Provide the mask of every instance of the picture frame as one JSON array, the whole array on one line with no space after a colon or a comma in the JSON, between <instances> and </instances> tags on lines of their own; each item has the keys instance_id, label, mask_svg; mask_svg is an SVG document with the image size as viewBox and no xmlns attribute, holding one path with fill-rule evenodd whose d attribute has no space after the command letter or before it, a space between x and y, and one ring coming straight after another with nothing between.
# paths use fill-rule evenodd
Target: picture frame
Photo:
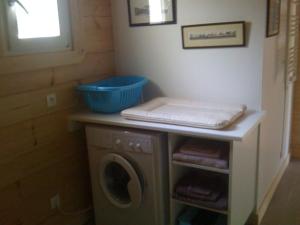
<instances>
[{"instance_id":1,"label":"picture frame","mask_svg":"<svg viewBox=\"0 0 300 225\"><path fill-rule=\"evenodd\" d=\"M280 20L281 4L281 0L267 0L267 24L266 33L266 37L270 37L278 35L280 31Z\"/></svg>"},{"instance_id":2,"label":"picture frame","mask_svg":"<svg viewBox=\"0 0 300 225\"><path fill-rule=\"evenodd\" d=\"M176 0L162 0L158 1L144 0L127 0L128 6L129 24L131 27L140 26L165 25L172 24L177 24L176 5Z\"/></svg>"},{"instance_id":3,"label":"picture frame","mask_svg":"<svg viewBox=\"0 0 300 225\"><path fill-rule=\"evenodd\" d=\"M242 47L246 45L246 34L245 36L246 25L245 21L237 21L235 22L231 22L215 23L194 25L182 26L182 41L183 49L211 48L230 47Z\"/></svg>"}]
</instances>

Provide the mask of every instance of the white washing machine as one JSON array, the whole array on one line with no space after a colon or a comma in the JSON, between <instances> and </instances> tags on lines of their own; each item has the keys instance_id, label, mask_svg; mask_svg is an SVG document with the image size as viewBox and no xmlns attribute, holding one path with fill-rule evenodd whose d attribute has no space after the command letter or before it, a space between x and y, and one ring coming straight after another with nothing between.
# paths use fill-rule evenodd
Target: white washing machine
<instances>
[{"instance_id":1,"label":"white washing machine","mask_svg":"<svg viewBox=\"0 0 300 225\"><path fill-rule=\"evenodd\" d=\"M86 127L86 131L89 155L90 170L92 185L96 225L168 225L168 173L167 146L165 134L122 128L117 128L91 125Z\"/></svg>"}]
</instances>

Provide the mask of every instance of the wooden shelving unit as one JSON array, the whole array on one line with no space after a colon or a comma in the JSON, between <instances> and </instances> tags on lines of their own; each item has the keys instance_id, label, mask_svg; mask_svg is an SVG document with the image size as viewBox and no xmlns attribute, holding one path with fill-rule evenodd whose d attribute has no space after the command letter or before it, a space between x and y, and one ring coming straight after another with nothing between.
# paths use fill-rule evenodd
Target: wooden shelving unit
<instances>
[{"instance_id":1,"label":"wooden shelving unit","mask_svg":"<svg viewBox=\"0 0 300 225\"><path fill-rule=\"evenodd\" d=\"M229 169L222 169L173 160L173 154L186 139L192 137L175 134L169 134L168 139L169 143L168 145L169 157L170 205L170 225L177 225L177 219L178 217L186 207L193 207L216 213L216 215L227 215L227 225L240 225L246 222L250 213L254 209L255 189L254 187L255 183L255 178L257 149L256 143L257 131L251 134L242 142L231 141L226 139L212 139L218 141L224 141L229 142L229 147L228 151L229 157ZM228 182L228 209L223 210L207 207L204 205L195 204L190 202L177 199L173 197L173 192L178 181L187 174L192 171L197 171L198 169L204 173L219 174L225 178ZM205 138L206 137L198 137L202 139ZM240 196L244 196L241 199Z\"/></svg>"},{"instance_id":2,"label":"wooden shelving unit","mask_svg":"<svg viewBox=\"0 0 300 225\"><path fill-rule=\"evenodd\" d=\"M219 210L203 206L195 204L185 201L180 200L173 198L173 201L179 204L180 204L193 207L206 210L209 211L215 212L220 214L227 215L228 215L228 211L223 210Z\"/></svg>"},{"instance_id":3,"label":"wooden shelving unit","mask_svg":"<svg viewBox=\"0 0 300 225\"><path fill-rule=\"evenodd\" d=\"M172 161L173 165L174 165L192 168L199 169L207 171L215 172L225 174L229 174L229 170L225 169L222 169L216 168L200 165L189 163L181 162L172 160L174 161Z\"/></svg>"}]
</instances>

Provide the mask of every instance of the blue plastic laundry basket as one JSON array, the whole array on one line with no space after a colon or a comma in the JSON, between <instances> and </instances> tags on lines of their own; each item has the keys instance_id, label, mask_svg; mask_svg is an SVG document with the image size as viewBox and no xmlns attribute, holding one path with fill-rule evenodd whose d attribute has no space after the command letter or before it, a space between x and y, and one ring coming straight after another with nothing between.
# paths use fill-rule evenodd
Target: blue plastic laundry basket
<instances>
[{"instance_id":1,"label":"blue plastic laundry basket","mask_svg":"<svg viewBox=\"0 0 300 225\"><path fill-rule=\"evenodd\" d=\"M138 76L117 76L112 78L88 84L80 85L76 88L83 93L84 99L86 103L91 110L95 112L108 113L114 113L119 112L127 108L137 105L141 101L142 91L144 86L148 81L146 78Z\"/></svg>"}]
</instances>

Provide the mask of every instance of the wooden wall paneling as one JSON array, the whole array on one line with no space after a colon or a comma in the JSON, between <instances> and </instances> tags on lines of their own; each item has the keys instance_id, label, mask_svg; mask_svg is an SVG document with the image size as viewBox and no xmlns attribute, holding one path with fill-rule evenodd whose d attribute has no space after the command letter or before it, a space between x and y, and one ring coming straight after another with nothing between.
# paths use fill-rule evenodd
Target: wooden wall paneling
<instances>
[{"instance_id":1,"label":"wooden wall paneling","mask_svg":"<svg viewBox=\"0 0 300 225\"><path fill-rule=\"evenodd\" d=\"M65 83L72 81L77 81L77 82L83 79L85 79L89 77L101 76L105 76L114 74L114 54L113 52L110 52L106 53L100 53L88 54L83 62L83 63L73 66L59 67L54 69L54 83L55 85Z\"/></svg>"},{"instance_id":2,"label":"wooden wall paneling","mask_svg":"<svg viewBox=\"0 0 300 225\"><path fill-rule=\"evenodd\" d=\"M95 82L103 79L106 79L112 76L108 75L99 75L101 76L96 76L90 77L83 79L80 80L79 83L82 84Z\"/></svg>"},{"instance_id":3,"label":"wooden wall paneling","mask_svg":"<svg viewBox=\"0 0 300 225\"><path fill-rule=\"evenodd\" d=\"M4 128L5 129L0 129L0 141L1 145L0 152L0 164L11 161L13 159L21 155L22 154L32 151L35 145L35 139L33 135L33 125L31 121L28 121L24 122L18 123L12 126Z\"/></svg>"},{"instance_id":4,"label":"wooden wall paneling","mask_svg":"<svg viewBox=\"0 0 300 225\"><path fill-rule=\"evenodd\" d=\"M28 198L35 195L37 196L33 198L38 198L39 193L42 192L50 192L51 196L57 193L59 184L58 180L59 172L61 172L57 168L57 164L54 164L44 169L37 171L37 172L25 177L20 179L19 184L20 182L20 191L22 195L23 198ZM48 204L49 206L50 208L50 204Z\"/></svg>"},{"instance_id":5,"label":"wooden wall paneling","mask_svg":"<svg viewBox=\"0 0 300 225\"><path fill-rule=\"evenodd\" d=\"M40 170L36 173L26 177L20 180L20 188L22 195L22 220L24 225L38 224L42 222L47 218L54 214L56 211L51 209L50 202L50 198L58 193L59 188L58 185L58 181L57 177L59 172L54 164L52 166L42 170Z\"/></svg>"},{"instance_id":6,"label":"wooden wall paneling","mask_svg":"<svg viewBox=\"0 0 300 225\"><path fill-rule=\"evenodd\" d=\"M85 209L92 205L91 198L90 182L89 175L87 155L83 155L79 156L75 155L66 162L68 163L60 164L60 171L59 180L61 189L60 192L62 197L61 200L61 204L63 209L68 212L77 211L81 209ZM86 193L86 195L81 195L81 193ZM64 182L67 180L69 182Z\"/></svg>"},{"instance_id":7,"label":"wooden wall paneling","mask_svg":"<svg viewBox=\"0 0 300 225\"><path fill-rule=\"evenodd\" d=\"M51 197L59 194L61 198L61 204L64 210L72 210L76 211L91 204L90 197L89 195L82 195L82 193L89 193L89 186L86 185L86 179L78 179L87 174L86 165L86 160L78 160L78 156L76 155L70 158L66 161L62 161L27 177L20 180L20 187L22 195L24 201L23 205L24 209L24 213L23 217L24 225L39 224L47 218L59 213L55 210L51 209L49 202ZM70 198L69 205L73 206L65 209L65 199L69 197ZM66 189L66 185L73 187ZM63 192L67 189L67 193Z\"/></svg>"},{"instance_id":8,"label":"wooden wall paneling","mask_svg":"<svg viewBox=\"0 0 300 225\"><path fill-rule=\"evenodd\" d=\"M81 138L76 138L73 136L64 136L63 138L52 143L41 147L34 148L31 152L23 154L15 158L10 161L0 164L0 189L15 182L16 182L22 178L29 176L33 173L35 173L52 165L61 161L66 161L72 156L77 154L80 155L86 153L85 148L85 141ZM81 136L82 138L82 134L77 134Z\"/></svg>"},{"instance_id":9,"label":"wooden wall paneling","mask_svg":"<svg viewBox=\"0 0 300 225\"><path fill-rule=\"evenodd\" d=\"M36 143L35 142L36 147L40 147L54 142L64 140L68 138L75 138L75 136L77 141L78 139L75 133L70 133L68 130L68 117L70 113L74 110L69 109L71 110L65 110L50 114L40 117L34 119L32 123L33 125L33 135L35 139Z\"/></svg>"},{"instance_id":10,"label":"wooden wall paneling","mask_svg":"<svg viewBox=\"0 0 300 225\"><path fill-rule=\"evenodd\" d=\"M86 149L83 141L77 140L75 141L73 137L69 140L64 140L58 141L49 145L43 146L30 153L23 155L15 160L18 165L20 177L25 177L31 174L47 167L54 164L64 160L68 160L73 154L79 154Z\"/></svg>"},{"instance_id":11,"label":"wooden wall paneling","mask_svg":"<svg viewBox=\"0 0 300 225\"><path fill-rule=\"evenodd\" d=\"M84 213L86 214L76 215L64 216L60 214L56 214L46 219L43 223L42 223L38 225L65 225L63 224L70 225L81 225L85 224L90 220L92 213Z\"/></svg>"},{"instance_id":12,"label":"wooden wall paneling","mask_svg":"<svg viewBox=\"0 0 300 225\"><path fill-rule=\"evenodd\" d=\"M31 113L33 118L42 115L53 112L55 112L59 111L63 109L67 109L73 107L75 107L78 103L78 96L76 93L75 88L77 84L74 82L73 82L63 85L55 86L52 88L30 93L31 107ZM47 95L53 93L55 93L57 102L55 106L53 107L49 107L48 108L46 99Z\"/></svg>"},{"instance_id":13,"label":"wooden wall paneling","mask_svg":"<svg viewBox=\"0 0 300 225\"><path fill-rule=\"evenodd\" d=\"M0 128L3 127L7 126L30 119L31 117L30 106L30 102L28 93L23 94L13 95L6 97L1 97L0 100Z\"/></svg>"},{"instance_id":14,"label":"wooden wall paneling","mask_svg":"<svg viewBox=\"0 0 300 225\"><path fill-rule=\"evenodd\" d=\"M55 149L53 152L50 148L57 148L62 147L62 144L66 144L69 146L77 145L81 147L85 145L84 139L84 135L82 131L78 131L70 134L67 126L68 116L73 110L68 110L62 111L37 118L32 121L27 121L22 123L18 123L11 126L0 129L0 141L1 145L0 152L0 165L5 164L3 168L8 167L12 173L20 174L16 170L16 164L14 161L27 155L37 155L37 153L31 153L41 149L47 151L48 148L50 153L55 154ZM7 175L11 178L8 183L16 180L16 176ZM74 152L76 152L77 148L74 148ZM1 183L5 183L4 178ZM65 150L69 150L68 146ZM45 155L47 161L48 156ZM4 169L3 173L7 173ZM65 153L62 151L58 153Z\"/></svg>"},{"instance_id":15,"label":"wooden wall paneling","mask_svg":"<svg viewBox=\"0 0 300 225\"><path fill-rule=\"evenodd\" d=\"M111 1L109 0L78 0L80 1L81 13L83 17L91 16L96 17L111 17Z\"/></svg>"},{"instance_id":16,"label":"wooden wall paneling","mask_svg":"<svg viewBox=\"0 0 300 225\"><path fill-rule=\"evenodd\" d=\"M19 94L23 92L33 91L36 90L50 87L52 82L53 77L52 79L53 73L52 75L52 70L48 69L49 70L42 70L33 72L21 73L5 75L0 76L0 96L4 96L16 94Z\"/></svg>"},{"instance_id":17,"label":"wooden wall paneling","mask_svg":"<svg viewBox=\"0 0 300 225\"><path fill-rule=\"evenodd\" d=\"M9 74L18 73L24 71L40 70L45 68L49 68L57 66L75 64L81 62L85 56L85 52L80 49L77 49L73 51L66 51L47 53L36 54L24 55L20 55L13 57L0 57L0 68L1 66L0 74Z\"/></svg>"},{"instance_id":18,"label":"wooden wall paneling","mask_svg":"<svg viewBox=\"0 0 300 225\"><path fill-rule=\"evenodd\" d=\"M105 78L114 74L114 52L112 31L111 5L110 0L78 0L79 13L76 19L79 27L84 26L84 34L76 38L76 42L83 41L80 45L87 49L80 57L85 57L81 63L67 66L59 66L45 69L30 71L30 61L22 61L23 65L27 72L12 73L13 69L19 72L19 68L12 68L8 74L1 73L0 80L0 181L0 225L82 225L92 216L91 212L74 216L63 216L55 210L50 209L50 197L56 193L60 194L63 207L67 210L78 210L91 204L91 195L85 139L83 130L69 133L67 129L67 118L70 113L82 106L79 96L74 87L81 83L91 82ZM57 103L56 107L48 108L46 102L46 96L51 93L55 93L57 97ZM40 60L47 60L46 55Z\"/></svg>"},{"instance_id":19,"label":"wooden wall paneling","mask_svg":"<svg viewBox=\"0 0 300 225\"><path fill-rule=\"evenodd\" d=\"M12 184L3 189L0 190L0 224L3 225L23 225L22 222L22 216L20 208L20 206L22 202L18 186L17 184Z\"/></svg>"},{"instance_id":20,"label":"wooden wall paneling","mask_svg":"<svg viewBox=\"0 0 300 225\"><path fill-rule=\"evenodd\" d=\"M83 37L84 41L84 47L87 52L103 52L112 51L113 49L113 39L112 22L112 18L110 17L86 17L82 19L84 33Z\"/></svg>"},{"instance_id":21,"label":"wooden wall paneling","mask_svg":"<svg viewBox=\"0 0 300 225\"><path fill-rule=\"evenodd\" d=\"M55 87L38 91L24 93L0 98L0 128L14 124L19 122L28 120L45 114L76 106L78 103L78 95L75 90L76 83L74 82L63 85L55 86ZM55 92L57 98L57 102L56 106L48 108L46 99L47 95Z\"/></svg>"},{"instance_id":22,"label":"wooden wall paneling","mask_svg":"<svg viewBox=\"0 0 300 225\"><path fill-rule=\"evenodd\" d=\"M14 160L12 160L12 161L1 164L0 165L0 178L1 176L0 182L0 194L2 194L2 190L1 189L5 189L8 186L13 184L18 181L18 180L21 176L21 172L18 163Z\"/></svg>"}]
</instances>

